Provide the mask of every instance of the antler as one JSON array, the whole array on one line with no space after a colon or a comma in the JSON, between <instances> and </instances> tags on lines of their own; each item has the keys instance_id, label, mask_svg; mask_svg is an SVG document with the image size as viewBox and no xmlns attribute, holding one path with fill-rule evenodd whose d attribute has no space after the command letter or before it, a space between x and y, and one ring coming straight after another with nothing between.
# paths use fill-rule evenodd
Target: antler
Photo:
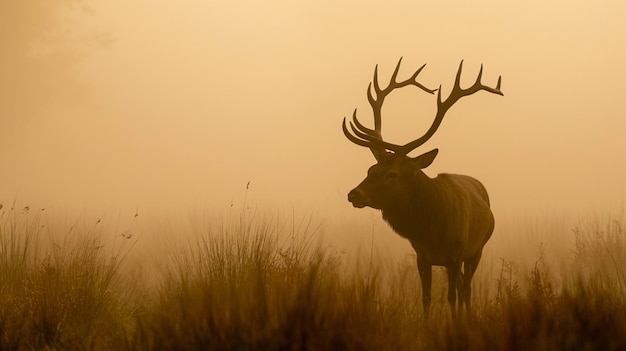
<instances>
[{"instance_id":1,"label":"antler","mask_svg":"<svg viewBox=\"0 0 626 351\"><path fill-rule=\"evenodd\" d=\"M393 150L399 146L386 142L382 139L381 130L381 126L382 106L387 95L396 89L411 85L415 86L433 95L436 90L429 89L417 81L417 77L426 65L421 66L410 78L400 82L396 81L402 60L402 56L398 62L394 71L386 88L381 89L378 80L378 65L375 66L373 80L369 84L367 90L367 95L370 106L372 107L374 119L374 129L366 128L357 118L357 109L354 110L350 128L354 134L350 133L346 125L346 118L344 118L342 126L345 136L354 143L361 146L369 147L376 157L387 150ZM372 92L372 85L374 90L375 96Z\"/></svg>"},{"instance_id":2,"label":"antler","mask_svg":"<svg viewBox=\"0 0 626 351\"><path fill-rule=\"evenodd\" d=\"M353 122L355 123L350 122L350 127L354 135L350 134L346 126L346 120L344 117L343 126L343 132L349 140L358 145L369 147L376 157L387 150L393 151L397 154L407 155L410 152L430 139L438 129L447 111L461 98L475 93L481 90L500 95L503 95L500 89L501 85L501 75L495 88L483 85L481 81L483 67L482 64L478 76L475 82L471 87L464 89L460 87L460 80L462 69L463 61L460 63L453 88L447 99L442 102L441 93L441 84L439 89L431 90L416 81L417 76L425 66L425 64L412 75L408 80L401 82L395 81L402 58L401 58L391 78L389 86L383 90L379 88L377 80L377 67L374 73L374 89L376 92L377 100L371 95L371 82L368 88L368 99L374 112L375 125L374 129L370 129L363 126L358 120L356 114L356 108L353 114ZM409 85L414 85L431 94L438 90L437 105L437 112L434 120L428 131L422 136L404 145L399 145L386 142L382 139L381 131L381 108L385 98L392 90Z\"/></svg>"},{"instance_id":3,"label":"antler","mask_svg":"<svg viewBox=\"0 0 626 351\"><path fill-rule=\"evenodd\" d=\"M482 63L476 80L472 86L466 89L462 89L460 86L460 79L462 71L463 59L460 64L457 72L453 89L446 100L442 102L441 97L441 85L440 85L437 98L437 112L433 123L427 132L421 137L402 146L397 150L393 150L398 153L407 154L427 141L432 137L438 128L448 110L461 98L475 93L482 90L503 96L503 94L500 89L501 85L501 76L499 76L497 84L495 88L483 85L481 82L483 67Z\"/></svg>"}]
</instances>

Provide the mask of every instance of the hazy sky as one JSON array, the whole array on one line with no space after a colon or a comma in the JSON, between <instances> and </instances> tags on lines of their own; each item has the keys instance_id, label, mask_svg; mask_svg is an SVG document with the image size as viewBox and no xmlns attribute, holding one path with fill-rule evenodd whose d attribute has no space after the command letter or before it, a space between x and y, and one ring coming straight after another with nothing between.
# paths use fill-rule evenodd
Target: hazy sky
<instances>
[{"instance_id":1,"label":"hazy sky","mask_svg":"<svg viewBox=\"0 0 626 351\"><path fill-rule=\"evenodd\" d=\"M620 208L626 195L626 95L625 1L571 1L273 1L40 1L2 1L0 19L0 203L19 202L41 207L166 209L189 206L224 208L247 201L263 206L319 211L327 216L358 213L346 200L346 193L360 181L374 160L370 152L347 141L341 131L341 119L358 106L362 122L371 122L365 91L376 63L386 79L400 56L404 57L401 79L427 62L420 79L426 86L450 88L460 59L465 59L463 82L470 85L483 62L483 83L493 85L501 74L504 97L483 93L463 99L449 112L436 136L412 155L438 147L441 152L427 173L451 172L472 175L486 184L496 213L556 209L579 211ZM401 144L423 134L434 117L435 97L406 88L388 99L383 115L385 139Z\"/></svg>"}]
</instances>

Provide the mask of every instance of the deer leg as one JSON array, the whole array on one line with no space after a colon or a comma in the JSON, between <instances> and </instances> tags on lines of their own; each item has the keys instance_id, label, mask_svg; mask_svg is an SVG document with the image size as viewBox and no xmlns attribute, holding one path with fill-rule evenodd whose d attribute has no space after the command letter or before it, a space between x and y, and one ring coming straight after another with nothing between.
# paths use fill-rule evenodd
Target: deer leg
<instances>
[{"instance_id":1,"label":"deer leg","mask_svg":"<svg viewBox=\"0 0 626 351\"><path fill-rule=\"evenodd\" d=\"M422 299L424 311L424 318L427 319L429 314L429 309L431 301L431 296L432 274L432 264L420 261L418 257L417 263L418 269L420 275L422 286Z\"/></svg>"},{"instance_id":2,"label":"deer leg","mask_svg":"<svg viewBox=\"0 0 626 351\"><path fill-rule=\"evenodd\" d=\"M463 308L465 289L465 283L466 277L464 271L467 268L463 268L463 270L460 269L456 281L456 287L458 303L458 312L461 313L463 312Z\"/></svg>"},{"instance_id":3,"label":"deer leg","mask_svg":"<svg viewBox=\"0 0 626 351\"><path fill-rule=\"evenodd\" d=\"M473 257L465 261L464 266L464 292L463 297L468 314L471 312L471 283L472 279L482 255L482 251Z\"/></svg>"},{"instance_id":4,"label":"deer leg","mask_svg":"<svg viewBox=\"0 0 626 351\"><path fill-rule=\"evenodd\" d=\"M456 320L456 315L457 285L457 279L459 278L462 262L463 261L455 261L447 266L448 278L448 300L451 310L453 320Z\"/></svg>"}]
</instances>

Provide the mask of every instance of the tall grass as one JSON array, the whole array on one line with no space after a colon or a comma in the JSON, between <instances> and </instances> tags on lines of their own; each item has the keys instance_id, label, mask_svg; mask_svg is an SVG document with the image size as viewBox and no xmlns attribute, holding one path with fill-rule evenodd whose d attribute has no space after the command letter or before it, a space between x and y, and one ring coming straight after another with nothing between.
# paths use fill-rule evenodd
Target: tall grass
<instances>
[{"instance_id":1,"label":"tall grass","mask_svg":"<svg viewBox=\"0 0 626 351\"><path fill-rule=\"evenodd\" d=\"M130 338L128 345L130 349L194 350L199 349L229 350L234 349L347 349L373 347L383 348L387 343L381 343L391 331L382 327L379 319L381 305L377 298L377 288L375 281L356 276L346 280L339 261L311 239L316 231L307 224L296 239L294 233L281 233L285 226L275 221L252 221L241 220L230 226L224 226L201 233L193 244L177 253L162 285L156 293L156 299L139 319L137 333Z\"/></svg>"},{"instance_id":2,"label":"tall grass","mask_svg":"<svg viewBox=\"0 0 626 351\"><path fill-rule=\"evenodd\" d=\"M414 256L408 255L390 264L370 251L355 268L342 254L317 239L322 226L310 217L281 219L277 216L257 216L248 209L228 220L205 220L190 224L167 226L165 236L185 237L147 262L142 255L141 270L157 277L149 284L130 268L134 265L128 231L113 230L111 236L98 221L57 227L45 221L43 211L4 208L0 214L0 348L19 350L45 349L142 350L340 350L618 350L626 347L626 247L623 217L586 219L562 232L549 225L549 233L571 246L557 259L550 245L534 239L536 222L529 226L533 232L514 239L532 241L525 253L517 256L492 254L506 252L494 247L486 247L484 274L477 276L473 312L454 323L447 307L445 270L435 269L431 319L423 319L419 281ZM134 249L142 245L141 238Z\"/></svg>"},{"instance_id":3,"label":"tall grass","mask_svg":"<svg viewBox=\"0 0 626 351\"><path fill-rule=\"evenodd\" d=\"M43 210L32 210L28 207L17 209L13 207L0 212L0 346L1 350L58 349L89 349L113 347L110 343L124 325L126 310L123 305L127 294L118 277L121 262L125 252L122 245L110 251L112 245L106 245L98 222L89 227L80 228L76 224L69 228L54 228L55 224L42 221Z\"/></svg>"}]
</instances>

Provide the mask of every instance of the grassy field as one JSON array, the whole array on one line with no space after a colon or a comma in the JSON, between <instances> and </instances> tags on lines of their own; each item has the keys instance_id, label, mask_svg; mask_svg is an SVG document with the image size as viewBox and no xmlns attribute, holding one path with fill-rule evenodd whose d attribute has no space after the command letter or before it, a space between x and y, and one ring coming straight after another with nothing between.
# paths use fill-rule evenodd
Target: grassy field
<instances>
[{"instance_id":1,"label":"grassy field","mask_svg":"<svg viewBox=\"0 0 626 351\"><path fill-rule=\"evenodd\" d=\"M358 230L349 223L336 227L308 216L281 218L277 215L259 215L250 210L218 220L195 215L185 220L164 221L139 228L137 214L123 220L85 219L70 221L41 209L6 207L0 209L0 350L441 350L626 350L626 235L622 216L590 216L573 222L557 218L511 218L499 223L474 280L474 313L453 324L445 298L446 278L443 269L434 270L432 317L426 322L422 317L420 282L409 246L399 255L380 254L373 246L365 247L355 260L336 247L318 239L322 233ZM154 237L165 238L157 244Z\"/></svg>"}]
</instances>

